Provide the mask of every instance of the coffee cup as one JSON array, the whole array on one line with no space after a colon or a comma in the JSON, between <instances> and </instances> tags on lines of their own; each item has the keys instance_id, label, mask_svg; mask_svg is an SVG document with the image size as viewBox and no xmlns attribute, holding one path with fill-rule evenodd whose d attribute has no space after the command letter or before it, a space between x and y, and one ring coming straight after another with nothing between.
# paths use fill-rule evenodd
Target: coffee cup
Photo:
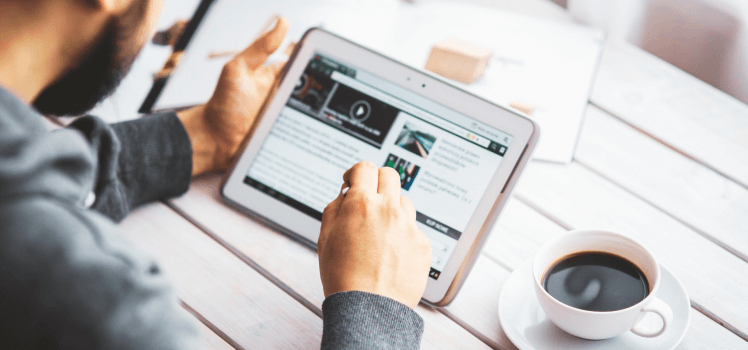
<instances>
[{"instance_id":1,"label":"coffee cup","mask_svg":"<svg viewBox=\"0 0 748 350\"><path fill-rule=\"evenodd\" d=\"M555 325L570 334L584 339L599 340L611 338L630 331L637 335L650 338L660 336L672 322L672 311L668 305L656 296L661 282L661 269L652 255L643 245L622 234L597 230L577 230L560 235L541 247L534 259L532 268L536 295L540 305L547 316ZM656 313L662 320L662 327L653 328L638 324L647 313Z\"/></svg>"}]
</instances>

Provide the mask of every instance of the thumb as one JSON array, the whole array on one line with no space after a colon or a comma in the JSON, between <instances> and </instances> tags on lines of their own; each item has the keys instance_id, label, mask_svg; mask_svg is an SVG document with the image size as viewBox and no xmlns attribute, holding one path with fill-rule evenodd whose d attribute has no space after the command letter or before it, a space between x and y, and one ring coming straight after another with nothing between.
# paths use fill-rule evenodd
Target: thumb
<instances>
[{"instance_id":1,"label":"thumb","mask_svg":"<svg viewBox=\"0 0 748 350\"><path fill-rule=\"evenodd\" d=\"M274 28L256 39L249 47L237 55L234 59L235 60L243 61L252 71L263 65L264 63L271 54L276 51L283 41L288 30L288 23L284 18L279 17Z\"/></svg>"}]
</instances>

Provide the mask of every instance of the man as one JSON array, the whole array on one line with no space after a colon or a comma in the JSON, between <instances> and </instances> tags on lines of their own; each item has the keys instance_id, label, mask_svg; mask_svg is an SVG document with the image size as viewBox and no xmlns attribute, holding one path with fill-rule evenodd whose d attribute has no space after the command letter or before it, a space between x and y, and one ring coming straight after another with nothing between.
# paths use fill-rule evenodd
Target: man
<instances>
[{"instance_id":1,"label":"man","mask_svg":"<svg viewBox=\"0 0 748 350\"><path fill-rule=\"evenodd\" d=\"M0 316L0 347L4 349L196 349L202 346L195 320L182 309L155 261L133 250L115 224L141 203L185 193L192 175L226 169L238 151L282 65L262 66L268 56L279 47L288 27L284 19L225 66L212 99L205 105L178 114L165 113L111 126L92 116L79 118L67 128L48 133L41 116L82 115L115 88L150 35L162 3L156 0L0 0ZM341 195L325 209L319 243L320 271L326 299L323 305L323 348L418 348L424 321L413 311L424 290L432 252L426 236L416 228L413 204L399 193L399 178L392 169L377 169L370 163L360 163L345 173L343 187L350 187L346 196Z\"/></svg>"}]
</instances>

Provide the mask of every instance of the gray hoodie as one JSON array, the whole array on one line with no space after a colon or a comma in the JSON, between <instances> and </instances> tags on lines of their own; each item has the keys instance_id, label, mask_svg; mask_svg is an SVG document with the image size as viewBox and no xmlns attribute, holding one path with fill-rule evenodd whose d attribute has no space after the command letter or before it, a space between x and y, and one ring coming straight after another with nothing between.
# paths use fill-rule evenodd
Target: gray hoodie
<instances>
[{"instance_id":1,"label":"gray hoodie","mask_svg":"<svg viewBox=\"0 0 748 350\"><path fill-rule=\"evenodd\" d=\"M0 349L198 349L203 344L194 318L181 308L171 286L154 259L136 250L115 225L139 204L183 194L189 186L192 163L191 145L184 128L174 113L155 115L133 121L110 125L95 117L81 117L66 129L48 132L40 115L6 90L0 88ZM423 321L412 309L391 299L363 292L346 292L329 296L323 304L324 329L322 343L323 349L346 348L386 349L418 348L423 330Z\"/></svg>"}]
</instances>

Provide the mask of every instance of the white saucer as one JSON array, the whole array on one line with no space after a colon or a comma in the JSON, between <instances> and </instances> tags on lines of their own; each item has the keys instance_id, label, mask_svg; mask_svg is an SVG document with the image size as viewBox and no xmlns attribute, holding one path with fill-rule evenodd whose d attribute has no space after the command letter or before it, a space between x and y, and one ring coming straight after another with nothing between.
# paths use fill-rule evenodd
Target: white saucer
<instances>
[{"instance_id":1,"label":"white saucer","mask_svg":"<svg viewBox=\"0 0 748 350\"><path fill-rule=\"evenodd\" d=\"M502 327L507 336L520 350L532 350L572 349L619 350L625 349L638 350L652 349L661 350L674 349L684 338L690 323L690 302L685 290L678 280L671 272L661 265L662 279L658 296L672 308L674 321L662 336L654 338L644 338L629 332L607 340L591 341L572 336L554 325L546 316L537 301L534 289L531 262L515 270L504 285L500 297L498 311ZM650 323L655 326L662 322L659 316L649 313L642 321Z\"/></svg>"}]
</instances>

